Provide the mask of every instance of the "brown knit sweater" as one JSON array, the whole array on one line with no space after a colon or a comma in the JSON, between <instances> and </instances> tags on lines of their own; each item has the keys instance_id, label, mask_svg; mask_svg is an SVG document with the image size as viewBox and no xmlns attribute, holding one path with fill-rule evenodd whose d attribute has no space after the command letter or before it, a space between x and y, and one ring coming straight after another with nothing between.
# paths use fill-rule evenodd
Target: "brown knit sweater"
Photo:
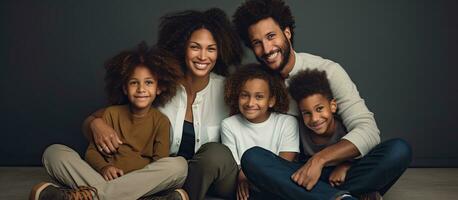
<instances>
[{"instance_id":1,"label":"brown knit sweater","mask_svg":"<svg viewBox=\"0 0 458 200\"><path fill-rule=\"evenodd\" d=\"M139 118L132 115L128 105L120 105L118 106L110 106L105 110L103 118L108 125L109 125L117 132L120 139L123 143L119 147L117 153L109 155L100 153L93 142L90 142L85 157L86 161L96 170L100 172L103 167L111 165L121 169L126 173L145 167L148 164L163 157L169 156L169 136L170 124L168 119L164 114L153 108L150 109L146 116Z\"/></svg>"}]
</instances>

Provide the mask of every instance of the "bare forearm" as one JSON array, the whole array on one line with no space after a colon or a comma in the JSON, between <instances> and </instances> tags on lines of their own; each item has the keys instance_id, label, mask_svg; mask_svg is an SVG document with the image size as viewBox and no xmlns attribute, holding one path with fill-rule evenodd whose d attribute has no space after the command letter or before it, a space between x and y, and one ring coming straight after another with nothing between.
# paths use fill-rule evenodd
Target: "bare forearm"
<instances>
[{"instance_id":1,"label":"bare forearm","mask_svg":"<svg viewBox=\"0 0 458 200\"><path fill-rule=\"evenodd\" d=\"M351 159L356 157L360 155L360 153L357 148L354 144L347 140L343 139L344 140L341 140L337 143L327 147L313 156L317 158L323 162L324 166L333 165L335 165L342 162L343 161Z\"/></svg>"},{"instance_id":2,"label":"bare forearm","mask_svg":"<svg viewBox=\"0 0 458 200\"><path fill-rule=\"evenodd\" d=\"M279 156L282 158L289 161L293 161L295 158L297 154L296 152L281 152L280 151Z\"/></svg>"},{"instance_id":3,"label":"bare forearm","mask_svg":"<svg viewBox=\"0 0 458 200\"><path fill-rule=\"evenodd\" d=\"M82 131L84 135L88 141L92 141L93 137L92 136L91 121L92 123L94 119L98 118L102 118L103 114L105 110L105 108L102 108L93 113L85 119L82 125Z\"/></svg>"}]
</instances>

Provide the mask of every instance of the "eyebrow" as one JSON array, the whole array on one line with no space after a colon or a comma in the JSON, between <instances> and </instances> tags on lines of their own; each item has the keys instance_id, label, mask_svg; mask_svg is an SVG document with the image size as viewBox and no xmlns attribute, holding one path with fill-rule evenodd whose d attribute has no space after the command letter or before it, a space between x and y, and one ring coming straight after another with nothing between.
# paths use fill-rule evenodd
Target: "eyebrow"
<instances>
[{"instance_id":1,"label":"eyebrow","mask_svg":"<svg viewBox=\"0 0 458 200\"><path fill-rule=\"evenodd\" d=\"M265 36L272 34L276 34L275 33L274 31L271 31L267 33L266 32Z\"/></svg>"},{"instance_id":2,"label":"eyebrow","mask_svg":"<svg viewBox=\"0 0 458 200\"><path fill-rule=\"evenodd\" d=\"M193 41L189 41L190 45L192 43L197 45L202 46L200 43ZM215 46L218 44L214 43L213 44L209 44L208 46L212 46L215 45Z\"/></svg>"},{"instance_id":3,"label":"eyebrow","mask_svg":"<svg viewBox=\"0 0 458 200\"><path fill-rule=\"evenodd\" d=\"M256 92L252 93L248 91L244 90L241 90L240 93L245 93L257 95L263 94L264 95L267 93L265 92Z\"/></svg>"},{"instance_id":4,"label":"eyebrow","mask_svg":"<svg viewBox=\"0 0 458 200\"><path fill-rule=\"evenodd\" d=\"M134 80L138 80L140 79L134 78L129 78L128 81ZM154 77L147 77L144 79L153 79L154 81Z\"/></svg>"},{"instance_id":5,"label":"eyebrow","mask_svg":"<svg viewBox=\"0 0 458 200\"><path fill-rule=\"evenodd\" d=\"M321 105L323 104L320 103L318 104L313 106L312 109L312 110ZM308 111L309 110L299 109L300 112Z\"/></svg>"}]
</instances>

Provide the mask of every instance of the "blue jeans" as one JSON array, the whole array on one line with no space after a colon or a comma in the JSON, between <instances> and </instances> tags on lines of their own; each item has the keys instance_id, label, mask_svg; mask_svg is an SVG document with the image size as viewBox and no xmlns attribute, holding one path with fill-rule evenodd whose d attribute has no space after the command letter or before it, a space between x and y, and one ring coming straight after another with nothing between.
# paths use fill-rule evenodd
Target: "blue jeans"
<instances>
[{"instance_id":1,"label":"blue jeans","mask_svg":"<svg viewBox=\"0 0 458 200\"><path fill-rule=\"evenodd\" d=\"M379 144L375 147L366 155L362 158L354 161L347 174L345 181L341 186L333 187L328 183L329 175L335 167L331 166L323 168L320 178L316 185L309 191L293 182L290 177L295 172L308 160L306 159L300 162L290 162L285 160L269 151L259 147L254 147L246 151L243 155L241 161L242 168L247 178L263 192L274 199L315 199L319 200L328 199L334 199L342 194L350 192L353 196L377 191L382 195L391 187L407 168L411 161L412 154L410 146L407 142L401 139L392 139Z\"/></svg>"}]
</instances>

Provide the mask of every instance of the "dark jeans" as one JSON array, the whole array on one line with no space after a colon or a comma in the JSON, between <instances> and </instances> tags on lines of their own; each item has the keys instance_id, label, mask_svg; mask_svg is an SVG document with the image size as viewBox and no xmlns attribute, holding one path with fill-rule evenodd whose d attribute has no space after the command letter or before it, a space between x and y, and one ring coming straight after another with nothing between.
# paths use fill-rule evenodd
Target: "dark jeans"
<instances>
[{"instance_id":1,"label":"dark jeans","mask_svg":"<svg viewBox=\"0 0 458 200\"><path fill-rule=\"evenodd\" d=\"M348 172L344 183L338 187L332 187L329 183L328 179L330 174L335 167L332 166L323 168L323 170L319 180L312 190L308 191L291 180L291 175L299 169L307 160L300 162L290 162L283 159L269 151L259 147L254 147L246 151L242 157L241 161L242 169L249 180L253 183L262 191L275 199L286 199L290 200L297 199L315 199L320 200L329 199L333 199L342 194L349 192L353 195L358 195L377 191L382 195L391 187L407 168L411 161L412 154L410 146L407 142L401 139L392 139L379 144L375 147L366 155L362 158L354 161Z\"/></svg>"},{"instance_id":2,"label":"dark jeans","mask_svg":"<svg viewBox=\"0 0 458 200\"><path fill-rule=\"evenodd\" d=\"M195 154L192 159L188 160L188 175L183 187L188 194L191 200L203 200L206 194L227 199L234 199L236 190L238 167L234 159L230 150L224 144L212 142L202 145L201 148Z\"/></svg>"}]
</instances>

